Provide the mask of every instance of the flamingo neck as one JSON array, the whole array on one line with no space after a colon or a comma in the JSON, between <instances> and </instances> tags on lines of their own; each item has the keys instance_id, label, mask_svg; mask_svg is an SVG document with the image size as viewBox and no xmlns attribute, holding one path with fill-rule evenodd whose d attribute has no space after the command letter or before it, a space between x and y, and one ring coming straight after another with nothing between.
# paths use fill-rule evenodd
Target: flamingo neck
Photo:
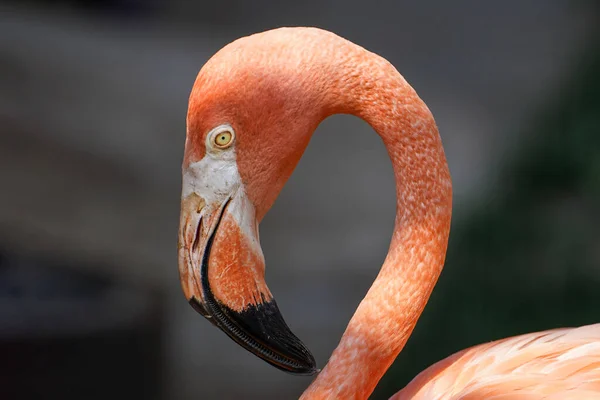
<instances>
[{"instance_id":1,"label":"flamingo neck","mask_svg":"<svg viewBox=\"0 0 600 400\"><path fill-rule=\"evenodd\" d=\"M397 210L393 235L388 253L380 272L352 318L339 344L325 367L302 396L303 400L341 398L366 399L404 346L427 302L443 267L450 227L452 190L449 172L440 137L432 115L424 103L391 64L377 56L362 50L357 53L356 69L338 78L331 78L327 101L329 106L327 114L338 113L354 114L369 123L383 140L393 165L396 182Z\"/></svg>"}]
</instances>

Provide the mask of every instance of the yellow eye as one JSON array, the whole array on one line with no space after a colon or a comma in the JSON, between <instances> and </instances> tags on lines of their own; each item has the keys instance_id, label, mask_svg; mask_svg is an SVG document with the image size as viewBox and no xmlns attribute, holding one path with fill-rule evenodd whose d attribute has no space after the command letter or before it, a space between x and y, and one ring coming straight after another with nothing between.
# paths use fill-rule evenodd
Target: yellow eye
<instances>
[{"instance_id":1,"label":"yellow eye","mask_svg":"<svg viewBox=\"0 0 600 400\"><path fill-rule=\"evenodd\" d=\"M218 133L214 138L214 143L217 147L221 148L225 148L229 146L232 142L233 136L231 132L226 130L223 131Z\"/></svg>"}]
</instances>

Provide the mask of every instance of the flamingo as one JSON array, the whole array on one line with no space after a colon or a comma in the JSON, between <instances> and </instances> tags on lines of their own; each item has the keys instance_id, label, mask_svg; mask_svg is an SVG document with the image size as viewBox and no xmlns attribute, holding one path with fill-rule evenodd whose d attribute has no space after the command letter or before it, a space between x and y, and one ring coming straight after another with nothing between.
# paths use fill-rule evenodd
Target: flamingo
<instances>
[{"instance_id":1,"label":"flamingo","mask_svg":"<svg viewBox=\"0 0 600 400\"><path fill-rule=\"evenodd\" d=\"M275 367L294 374L317 375L300 399L366 399L404 346L428 300L444 264L450 229L452 202L451 176L433 115L414 90L387 60L330 32L315 28L277 28L239 39L222 48L201 68L190 94L183 165L182 194L178 252L180 278L185 297L194 308L237 343ZM396 183L397 203L395 225L389 251L379 274L357 309L323 371L319 371L310 350L289 330L264 279L265 262L259 241L258 226L299 161L316 127L328 116L339 113L356 115L366 121L380 136L392 162ZM479 345L452 355L425 370L391 399L600 399L600 324L580 327L533 333Z\"/></svg>"}]
</instances>

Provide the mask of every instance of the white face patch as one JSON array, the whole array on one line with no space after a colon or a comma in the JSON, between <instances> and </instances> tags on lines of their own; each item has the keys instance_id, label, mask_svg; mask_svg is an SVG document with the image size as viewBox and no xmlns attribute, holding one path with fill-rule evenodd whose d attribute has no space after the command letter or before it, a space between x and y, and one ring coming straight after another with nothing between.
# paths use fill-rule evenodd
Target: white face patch
<instances>
[{"instance_id":1,"label":"white face patch","mask_svg":"<svg viewBox=\"0 0 600 400\"><path fill-rule=\"evenodd\" d=\"M237 167L235 151L235 135L233 129L228 125L222 125L215 128L207 135L206 142L206 152L204 157L199 161L190 164L183 175L182 190L182 199L194 193L204 199L207 205L212 206L223 203L227 198L232 196L242 185L240 176ZM216 138L225 131L230 132L232 136L230 145L226 148L220 148L214 143Z\"/></svg>"},{"instance_id":2,"label":"white face patch","mask_svg":"<svg viewBox=\"0 0 600 400\"><path fill-rule=\"evenodd\" d=\"M231 199L228 210L257 253L262 254L258 237L258 229L254 206L246 195L237 166L235 150L235 133L229 125L222 125L215 128L207 135L205 156L199 161L190 164L183 175L182 190L182 200L193 194L200 196L205 202L205 207L195 219L196 220L219 209L226 200ZM223 146L223 133L232 135L230 142Z\"/></svg>"},{"instance_id":3,"label":"white face patch","mask_svg":"<svg viewBox=\"0 0 600 400\"><path fill-rule=\"evenodd\" d=\"M204 199L207 205L221 204L229 197L233 195L241 186L241 180L235 160L226 160L207 154L203 159L190 165L183 175L182 192L182 199L194 193Z\"/></svg>"}]
</instances>

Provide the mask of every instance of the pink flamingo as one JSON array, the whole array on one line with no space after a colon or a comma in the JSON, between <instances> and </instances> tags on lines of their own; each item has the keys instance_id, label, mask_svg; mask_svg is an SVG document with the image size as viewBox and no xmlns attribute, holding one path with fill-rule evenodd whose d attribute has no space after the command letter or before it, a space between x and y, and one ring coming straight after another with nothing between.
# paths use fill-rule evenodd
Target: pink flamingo
<instances>
[{"instance_id":1,"label":"pink flamingo","mask_svg":"<svg viewBox=\"0 0 600 400\"><path fill-rule=\"evenodd\" d=\"M450 228L452 201L451 178L437 127L427 106L391 64L383 58L329 32L312 28L282 28L242 38L224 47L205 64L198 76L190 96L183 170L183 182L179 244L179 270L184 293L192 306L239 344L279 369L298 374L318 373L312 354L286 325L264 280L265 262L259 242L258 226L294 169L318 124L333 113L353 114L367 121L383 140L392 162L396 180L397 214L389 252L377 278L356 311L328 363L300 398L305 399L366 399L405 344L427 302L443 267ZM452 355L422 372L392 399L600 399L600 324L571 329L562 329L524 335L477 346Z\"/></svg>"}]
</instances>

